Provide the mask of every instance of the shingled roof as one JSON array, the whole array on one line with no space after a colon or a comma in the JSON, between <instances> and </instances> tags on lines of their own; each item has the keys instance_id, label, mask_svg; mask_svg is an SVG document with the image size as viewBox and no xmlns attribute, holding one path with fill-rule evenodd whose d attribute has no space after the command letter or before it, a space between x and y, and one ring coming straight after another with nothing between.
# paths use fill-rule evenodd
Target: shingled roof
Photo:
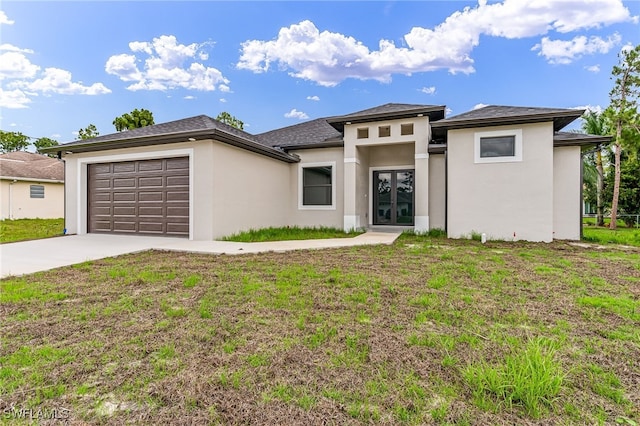
<instances>
[{"instance_id":1,"label":"shingled roof","mask_svg":"<svg viewBox=\"0 0 640 426\"><path fill-rule=\"evenodd\" d=\"M64 164L59 160L42 155L23 151L0 154L0 177L3 179L23 179L49 181L64 182Z\"/></svg>"},{"instance_id":2,"label":"shingled roof","mask_svg":"<svg viewBox=\"0 0 640 426\"><path fill-rule=\"evenodd\" d=\"M433 129L456 129L476 127L517 124L522 124L547 121L553 121L554 125L554 131L559 131L584 113L584 110L578 109L569 109L549 108L490 105L438 121L431 124Z\"/></svg>"},{"instance_id":3,"label":"shingled roof","mask_svg":"<svg viewBox=\"0 0 640 426\"><path fill-rule=\"evenodd\" d=\"M339 146L343 145L342 133L337 130L327 122L327 118L321 118L259 134L255 136L258 141L272 147L281 147L285 149L291 148Z\"/></svg>"},{"instance_id":4,"label":"shingled roof","mask_svg":"<svg viewBox=\"0 0 640 426\"><path fill-rule=\"evenodd\" d=\"M43 152L87 152L100 150L183 142L190 140L211 139L211 138L258 153L290 162L298 161L297 157L285 153L268 145L259 142L253 135L204 115L197 116L101 136L89 139L70 142L54 147L43 149Z\"/></svg>"},{"instance_id":5,"label":"shingled roof","mask_svg":"<svg viewBox=\"0 0 640 426\"><path fill-rule=\"evenodd\" d=\"M445 115L445 106L441 105L398 104L396 103L390 103L353 113L345 115L327 118L327 122L342 132L345 124L348 122L354 123L375 121L415 117L421 115L428 115L431 122L443 119Z\"/></svg>"}]
</instances>

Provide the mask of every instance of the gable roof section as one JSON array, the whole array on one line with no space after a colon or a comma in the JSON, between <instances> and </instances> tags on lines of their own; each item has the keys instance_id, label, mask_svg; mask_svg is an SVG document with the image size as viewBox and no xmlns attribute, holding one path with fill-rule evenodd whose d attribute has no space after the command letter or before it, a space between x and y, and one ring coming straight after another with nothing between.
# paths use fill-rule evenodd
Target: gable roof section
<instances>
[{"instance_id":1,"label":"gable roof section","mask_svg":"<svg viewBox=\"0 0 640 426\"><path fill-rule=\"evenodd\" d=\"M414 117L421 115L428 115L432 122L443 119L445 115L445 106L441 105L428 105L406 104L389 103L383 105L342 116L338 116L327 118L327 122L337 129L338 131L342 132L346 123L357 123Z\"/></svg>"},{"instance_id":2,"label":"gable roof section","mask_svg":"<svg viewBox=\"0 0 640 426\"><path fill-rule=\"evenodd\" d=\"M17 151L0 155L0 177L4 179L22 179L47 181L64 182L64 166L62 162L56 159L42 155L23 151Z\"/></svg>"},{"instance_id":3,"label":"gable roof section","mask_svg":"<svg viewBox=\"0 0 640 426\"><path fill-rule=\"evenodd\" d=\"M213 139L257 153L288 162L298 162L298 158L273 147L260 143L253 135L211 118L205 115L197 116L169 122L96 137L91 139L75 141L41 150L45 152L88 152L101 150L165 144L194 140Z\"/></svg>"},{"instance_id":4,"label":"gable roof section","mask_svg":"<svg viewBox=\"0 0 640 426\"><path fill-rule=\"evenodd\" d=\"M319 148L324 147L343 146L343 140L342 133L337 130L328 123L326 117L313 120L260 134L255 136L258 141L266 145L286 149Z\"/></svg>"},{"instance_id":5,"label":"gable roof section","mask_svg":"<svg viewBox=\"0 0 640 426\"><path fill-rule=\"evenodd\" d=\"M503 125L522 124L549 121L553 121L554 132L559 131L584 113L584 110L578 109L567 109L549 108L508 106L490 105L432 123L432 129L438 129L449 130L476 127L482 127Z\"/></svg>"}]
</instances>

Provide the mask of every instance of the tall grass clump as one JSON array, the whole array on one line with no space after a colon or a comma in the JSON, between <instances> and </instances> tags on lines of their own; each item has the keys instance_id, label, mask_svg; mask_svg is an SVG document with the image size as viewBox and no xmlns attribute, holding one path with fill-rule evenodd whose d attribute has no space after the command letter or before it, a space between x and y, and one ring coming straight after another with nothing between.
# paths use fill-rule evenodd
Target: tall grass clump
<instances>
[{"instance_id":1,"label":"tall grass clump","mask_svg":"<svg viewBox=\"0 0 640 426\"><path fill-rule=\"evenodd\" d=\"M502 363L491 365L483 361L476 364L469 365L463 372L464 378L473 392L476 404L483 409L498 409L503 406L510 409L514 406L521 406L528 415L534 418L540 418L552 404L561 389L565 374L562 370L561 366L555 359L556 348L553 342L544 338L536 338L528 342L524 348L512 348L511 354L505 357Z\"/></svg>"}]
</instances>

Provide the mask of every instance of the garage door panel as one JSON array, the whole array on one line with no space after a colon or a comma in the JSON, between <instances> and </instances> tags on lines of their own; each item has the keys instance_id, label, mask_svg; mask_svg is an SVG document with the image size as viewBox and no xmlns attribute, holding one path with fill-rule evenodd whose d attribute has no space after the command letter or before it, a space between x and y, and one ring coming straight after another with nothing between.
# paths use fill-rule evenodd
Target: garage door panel
<instances>
[{"instance_id":1,"label":"garage door panel","mask_svg":"<svg viewBox=\"0 0 640 426\"><path fill-rule=\"evenodd\" d=\"M183 186L188 187L189 183L189 177L187 176L167 176L166 179L166 186L169 187Z\"/></svg>"},{"instance_id":2,"label":"garage door panel","mask_svg":"<svg viewBox=\"0 0 640 426\"><path fill-rule=\"evenodd\" d=\"M136 170L136 163L134 162L125 162L121 163L113 163L113 172L114 174L135 172Z\"/></svg>"},{"instance_id":3,"label":"garage door panel","mask_svg":"<svg viewBox=\"0 0 640 426\"><path fill-rule=\"evenodd\" d=\"M120 202L132 202L136 201L136 193L134 192L114 192L113 195L113 201Z\"/></svg>"},{"instance_id":4,"label":"garage door panel","mask_svg":"<svg viewBox=\"0 0 640 426\"><path fill-rule=\"evenodd\" d=\"M136 207L134 206L114 206L113 211L113 215L116 216L136 216Z\"/></svg>"},{"instance_id":5,"label":"garage door panel","mask_svg":"<svg viewBox=\"0 0 640 426\"><path fill-rule=\"evenodd\" d=\"M138 211L138 215L147 217L150 216L157 216L161 217L165 216L165 208L162 206L139 206Z\"/></svg>"},{"instance_id":6,"label":"garage door panel","mask_svg":"<svg viewBox=\"0 0 640 426\"><path fill-rule=\"evenodd\" d=\"M88 170L88 232L103 232L185 236L189 236L189 158L185 157L153 160L144 160L118 163L90 164Z\"/></svg>"},{"instance_id":7,"label":"garage door panel","mask_svg":"<svg viewBox=\"0 0 640 426\"><path fill-rule=\"evenodd\" d=\"M163 179L162 175L157 177L142 177L138 179L138 188L153 187L163 187Z\"/></svg>"},{"instance_id":8,"label":"garage door panel","mask_svg":"<svg viewBox=\"0 0 640 426\"><path fill-rule=\"evenodd\" d=\"M139 162L139 166L138 170L139 172L154 171L158 171L163 170L163 161L161 160L148 160L143 162Z\"/></svg>"},{"instance_id":9,"label":"garage door panel","mask_svg":"<svg viewBox=\"0 0 640 426\"><path fill-rule=\"evenodd\" d=\"M176 169L185 170L189 171L189 161L188 157L183 157L185 158L179 158L167 159L166 162L166 166L167 170L178 170Z\"/></svg>"},{"instance_id":10,"label":"garage door panel","mask_svg":"<svg viewBox=\"0 0 640 426\"><path fill-rule=\"evenodd\" d=\"M136 179L134 178L114 178L113 181L112 186L115 188L135 188L136 186Z\"/></svg>"},{"instance_id":11,"label":"garage door panel","mask_svg":"<svg viewBox=\"0 0 640 426\"><path fill-rule=\"evenodd\" d=\"M173 201L187 201L188 203L189 198L189 194L184 192L180 192L172 190L173 191L167 191L166 194L166 200L170 202Z\"/></svg>"}]
</instances>

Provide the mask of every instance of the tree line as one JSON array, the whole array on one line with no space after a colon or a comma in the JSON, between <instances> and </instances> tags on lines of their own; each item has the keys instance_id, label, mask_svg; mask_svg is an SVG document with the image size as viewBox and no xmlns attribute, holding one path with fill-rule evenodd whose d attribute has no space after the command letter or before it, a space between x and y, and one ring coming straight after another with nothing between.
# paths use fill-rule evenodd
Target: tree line
<instances>
[{"instance_id":1,"label":"tree line","mask_svg":"<svg viewBox=\"0 0 640 426\"><path fill-rule=\"evenodd\" d=\"M602 144L585 154L584 185L584 197L586 202L596 206L596 225L605 226L604 217L608 211L611 217L609 228L616 229L618 215L623 214L633 215L640 214L640 114L638 110L638 102L640 95L640 44L634 48L625 48L618 54L618 63L613 68L611 77L614 83L609 95L610 104L602 113L588 111L583 117L582 129L585 133L612 137L611 144ZM633 225L635 220L626 220L627 225Z\"/></svg>"},{"instance_id":2,"label":"tree line","mask_svg":"<svg viewBox=\"0 0 640 426\"><path fill-rule=\"evenodd\" d=\"M41 149L59 145L59 142L51 138L45 137L34 138L26 135L20 132L12 132L0 130L0 153L4 153L16 151L24 151L32 145L39 153ZM112 123L118 132L127 131L155 124L153 113L146 109L136 109L132 111L115 118ZM244 125L242 121L227 112L220 112L216 118L217 120L236 128L242 130ZM87 127L79 129L76 140L82 140L91 139L99 136L100 134L97 128L94 124L89 124ZM47 154L53 157L54 154Z\"/></svg>"}]
</instances>

